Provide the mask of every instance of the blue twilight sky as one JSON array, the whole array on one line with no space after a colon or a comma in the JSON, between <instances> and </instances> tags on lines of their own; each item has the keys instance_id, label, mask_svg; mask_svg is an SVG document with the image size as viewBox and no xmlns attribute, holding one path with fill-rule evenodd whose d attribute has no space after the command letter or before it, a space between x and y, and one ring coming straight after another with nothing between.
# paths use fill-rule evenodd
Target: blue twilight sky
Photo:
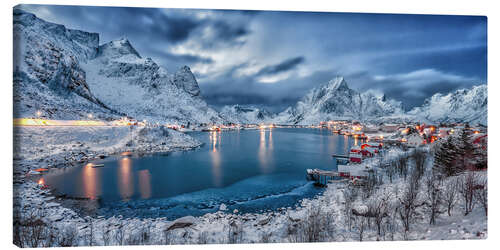
<instances>
[{"instance_id":1,"label":"blue twilight sky","mask_svg":"<svg viewBox=\"0 0 500 250\"><path fill-rule=\"evenodd\" d=\"M126 36L142 56L152 58L172 73L182 66L188 64L196 76L204 97L208 103L216 107L234 104L249 104L267 107L273 111L280 111L293 104L310 89L324 83L338 75L344 76L349 86L358 91L372 91L377 94L385 93L389 97L403 102L407 109L422 104L425 98L437 92L445 93L460 88L487 83L487 19L481 16L409 15L339 13L200 10L190 9L165 9L35 5L21 5L20 8L30 12L45 20L66 25L71 28L100 33L100 44Z\"/></svg>"}]
</instances>

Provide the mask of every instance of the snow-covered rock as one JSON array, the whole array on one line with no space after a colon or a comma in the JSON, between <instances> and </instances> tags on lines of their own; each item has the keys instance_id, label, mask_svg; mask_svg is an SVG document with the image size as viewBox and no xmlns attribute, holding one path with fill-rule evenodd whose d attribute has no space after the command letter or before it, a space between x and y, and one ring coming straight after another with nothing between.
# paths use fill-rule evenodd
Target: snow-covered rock
<instances>
[{"instance_id":1,"label":"snow-covered rock","mask_svg":"<svg viewBox=\"0 0 500 250\"><path fill-rule=\"evenodd\" d=\"M378 97L369 92L361 93L354 90L350 89L343 77L336 77L327 83L310 91L293 107L288 108L277 116L276 121L278 123L307 124L315 124L322 121L338 119L350 119L365 120L404 113L401 103L397 101L388 99L384 96Z\"/></svg>"},{"instance_id":2,"label":"snow-covered rock","mask_svg":"<svg viewBox=\"0 0 500 250\"><path fill-rule=\"evenodd\" d=\"M220 111L221 116L227 121L236 124L256 124L265 123L269 121L270 119L274 118L274 114L264 109L259 108L251 106L233 105L231 106L224 106Z\"/></svg>"},{"instance_id":3,"label":"snow-covered rock","mask_svg":"<svg viewBox=\"0 0 500 250\"><path fill-rule=\"evenodd\" d=\"M193 96L199 96L200 94L200 89L197 82L195 77L188 66L183 66L176 72L172 79L172 82L180 89L182 89Z\"/></svg>"},{"instance_id":4,"label":"snow-covered rock","mask_svg":"<svg viewBox=\"0 0 500 250\"><path fill-rule=\"evenodd\" d=\"M221 119L216 111L210 108L202 98L198 84L194 75L186 65L174 74L170 74L150 58L143 58L126 38L109 42L99 46L99 34L76 30L68 29L63 25L47 22L30 13L15 8L14 13L14 117L32 117L36 115L53 119L82 119L90 114L99 119L117 118L126 115L141 120L174 123L222 123Z\"/></svg>"},{"instance_id":5,"label":"snow-covered rock","mask_svg":"<svg viewBox=\"0 0 500 250\"><path fill-rule=\"evenodd\" d=\"M488 97L487 92L487 84L475 86L470 89L460 89L445 95L438 93L425 100L424 104L420 107L415 108L408 113L418 120L436 122L460 122L479 123L485 125L487 124L487 101Z\"/></svg>"},{"instance_id":6,"label":"snow-covered rock","mask_svg":"<svg viewBox=\"0 0 500 250\"><path fill-rule=\"evenodd\" d=\"M179 228L184 228L193 225L196 221L196 219L192 216L186 216L177 219L174 221L168 226L166 230L171 230Z\"/></svg>"},{"instance_id":7,"label":"snow-covered rock","mask_svg":"<svg viewBox=\"0 0 500 250\"><path fill-rule=\"evenodd\" d=\"M14 86L14 117L33 117L40 110L40 116L57 119L76 119L87 116L91 112L97 117L102 116L108 117L116 113L100 102L92 93L86 81L86 73L81 67L81 63L93 58L97 53L100 36L96 33L92 33L76 30L68 29L63 25L51 23L38 18L33 14L18 9L14 9Z\"/></svg>"},{"instance_id":8,"label":"snow-covered rock","mask_svg":"<svg viewBox=\"0 0 500 250\"><path fill-rule=\"evenodd\" d=\"M87 81L97 97L105 104L117 110L121 110L129 116L142 120L147 120L152 122L187 123L207 123L220 122L221 120L217 112L210 108L200 97L200 91L194 75L186 65L172 76L150 58L142 58L127 39L123 38L100 46L98 56L84 65L84 69L87 73Z\"/></svg>"}]
</instances>

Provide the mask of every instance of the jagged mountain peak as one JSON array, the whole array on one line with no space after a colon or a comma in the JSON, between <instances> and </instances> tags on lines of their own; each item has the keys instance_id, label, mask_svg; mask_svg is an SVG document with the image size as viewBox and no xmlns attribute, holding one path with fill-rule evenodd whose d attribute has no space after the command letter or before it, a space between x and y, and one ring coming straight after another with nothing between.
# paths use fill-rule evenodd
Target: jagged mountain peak
<instances>
[{"instance_id":1,"label":"jagged mountain peak","mask_svg":"<svg viewBox=\"0 0 500 250\"><path fill-rule=\"evenodd\" d=\"M416 120L435 122L465 122L487 124L487 85L485 84L473 86L469 89L459 89L446 94L441 93L437 93L425 100L423 105L415 108L408 112Z\"/></svg>"},{"instance_id":2,"label":"jagged mountain peak","mask_svg":"<svg viewBox=\"0 0 500 250\"><path fill-rule=\"evenodd\" d=\"M172 81L178 88L182 89L188 93L192 96L199 96L201 91L200 90L198 83L194 75L189 67L185 65L180 68L174 75Z\"/></svg>"},{"instance_id":3,"label":"jagged mountain peak","mask_svg":"<svg viewBox=\"0 0 500 250\"><path fill-rule=\"evenodd\" d=\"M336 76L336 77L329 81L327 85L329 87L335 90L346 90L350 89L345 80L343 76Z\"/></svg>"},{"instance_id":4,"label":"jagged mountain peak","mask_svg":"<svg viewBox=\"0 0 500 250\"><path fill-rule=\"evenodd\" d=\"M327 120L342 119L355 119L364 120L371 119L375 117L387 116L404 113L403 112L401 103L393 100L382 97L378 97L369 92L360 93L352 89L350 89L344 77L338 76L325 84L311 90L292 108L289 108L278 115L277 122L282 123L312 124Z\"/></svg>"},{"instance_id":5,"label":"jagged mountain peak","mask_svg":"<svg viewBox=\"0 0 500 250\"><path fill-rule=\"evenodd\" d=\"M119 39L111 41L100 46L99 45L99 49L98 56L103 56L103 55L109 58L116 58L124 56L131 55L137 58L142 58L132 45L129 40L125 37Z\"/></svg>"}]
</instances>

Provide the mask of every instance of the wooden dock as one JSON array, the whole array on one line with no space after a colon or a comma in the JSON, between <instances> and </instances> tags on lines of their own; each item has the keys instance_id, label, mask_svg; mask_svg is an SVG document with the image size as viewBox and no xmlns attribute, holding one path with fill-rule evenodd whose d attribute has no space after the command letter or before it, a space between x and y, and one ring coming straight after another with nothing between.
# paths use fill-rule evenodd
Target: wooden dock
<instances>
[{"instance_id":1,"label":"wooden dock","mask_svg":"<svg viewBox=\"0 0 500 250\"><path fill-rule=\"evenodd\" d=\"M349 159L349 156L347 155L340 155L332 154L332 157L338 158L342 158Z\"/></svg>"},{"instance_id":2,"label":"wooden dock","mask_svg":"<svg viewBox=\"0 0 500 250\"><path fill-rule=\"evenodd\" d=\"M340 173L333 171L329 171L317 169L307 169L307 179L315 181L315 184L321 186L327 186L327 185L330 181L334 180L334 177L340 177Z\"/></svg>"}]
</instances>

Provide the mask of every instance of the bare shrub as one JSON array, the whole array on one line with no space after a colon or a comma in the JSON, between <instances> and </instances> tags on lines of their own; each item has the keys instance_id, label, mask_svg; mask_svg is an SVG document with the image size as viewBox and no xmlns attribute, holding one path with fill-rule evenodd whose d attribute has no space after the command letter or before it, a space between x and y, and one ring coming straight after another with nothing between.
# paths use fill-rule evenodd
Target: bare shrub
<instances>
[{"instance_id":1,"label":"bare shrub","mask_svg":"<svg viewBox=\"0 0 500 250\"><path fill-rule=\"evenodd\" d=\"M475 195L476 199L483 208L486 216L488 215L488 194L487 179L488 178L484 177L478 180L475 190Z\"/></svg>"},{"instance_id":2,"label":"bare shrub","mask_svg":"<svg viewBox=\"0 0 500 250\"><path fill-rule=\"evenodd\" d=\"M111 231L110 227L108 223L106 223L102 230L101 239L103 243L104 246L108 246L110 245Z\"/></svg>"},{"instance_id":3,"label":"bare shrub","mask_svg":"<svg viewBox=\"0 0 500 250\"><path fill-rule=\"evenodd\" d=\"M87 218L88 228L88 233L86 235L86 242L88 246L94 246L94 234L95 234L94 230L94 226L93 219L90 217Z\"/></svg>"},{"instance_id":4,"label":"bare shrub","mask_svg":"<svg viewBox=\"0 0 500 250\"><path fill-rule=\"evenodd\" d=\"M169 245L173 243L173 238L172 231L168 229L168 225L163 231L163 241L165 245Z\"/></svg>"},{"instance_id":5,"label":"bare shrub","mask_svg":"<svg viewBox=\"0 0 500 250\"><path fill-rule=\"evenodd\" d=\"M308 210L308 213L305 219L296 224L289 224L287 231L290 242L317 242L326 241L334 235L335 231L335 221L333 220L333 216L331 216L327 213L322 212L320 207L313 207Z\"/></svg>"},{"instance_id":6,"label":"bare shrub","mask_svg":"<svg viewBox=\"0 0 500 250\"><path fill-rule=\"evenodd\" d=\"M394 175L396 172L396 163L394 162L389 163L391 164L386 165L385 169L384 169L386 174L389 179L389 180L392 185Z\"/></svg>"},{"instance_id":7,"label":"bare shrub","mask_svg":"<svg viewBox=\"0 0 500 250\"><path fill-rule=\"evenodd\" d=\"M355 188L347 188L343 190L344 202L344 216L346 220L345 222L350 232L352 225L352 216L353 218L352 212L353 204L356 199L357 193Z\"/></svg>"},{"instance_id":8,"label":"bare shrub","mask_svg":"<svg viewBox=\"0 0 500 250\"><path fill-rule=\"evenodd\" d=\"M355 220L356 224L356 228L358 233L358 238L360 242L363 241L364 233L366 229L368 222L368 218L363 216L356 216Z\"/></svg>"},{"instance_id":9,"label":"bare shrub","mask_svg":"<svg viewBox=\"0 0 500 250\"><path fill-rule=\"evenodd\" d=\"M78 232L75 226L71 225L70 225L63 229L63 230L58 240L58 246L63 247L68 247L77 246L78 242L77 243L78 236Z\"/></svg>"},{"instance_id":10,"label":"bare shrub","mask_svg":"<svg viewBox=\"0 0 500 250\"><path fill-rule=\"evenodd\" d=\"M461 177L460 182L460 193L463 199L464 203L464 215L468 215L472 210L474 207L474 196L476 185L477 180L476 175L472 170Z\"/></svg>"},{"instance_id":11,"label":"bare shrub","mask_svg":"<svg viewBox=\"0 0 500 250\"><path fill-rule=\"evenodd\" d=\"M429 224L434 225L437 217L438 216L444 212L441 208L442 200L443 196L441 188L442 183L441 179L436 176L437 175L431 174L433 175L428 175L425 183L427 188L426 191L426 196L428 203L430 213L430 217Z\"/></svg>"},{"instance_id":12,"label":"bare shrub","mask_svg":"<svg viewBox=\"0 0 500 250\"><path fill-rule=\"evenodd\" d=\"M448 215L451 216L451 212L456 204L459 192L459 179L454 179L449 181L448 181L445 187L443 195L443 200L446 206L447 212Z\"/></svg>"},{"instance_id":13,"label":"bare shrub","mask_svg":"<svg viewBox=\"0 0 500 250\"><path fill-rule=\"evenodd\" d=\"M234 244L241 243L243 238L243 233L242 226L237 223L233 221L229 224L228 235L228 243L230 244Z\"/></svg>"},{"instance_id":14,"label":"bare shrub","mask_svg":"<svg viewBox=\"0 0 500 250\"><path fill-rule=\"evenodd\" d=\"M120 220L120 224L118 226L115 231L114 237L117 244L118 245L124 245L125 237L125 233L124 226L122 220Z\"/></svg>"},{"instance_id":15,"label":"bare shrub","mask_svg":"<svg viewBox=\"0 0 500 250\"><path fill-rule=\"evenodd\" d=\"M372 217L373 217L375 225L377 229L377 234L378 236L382 236L383 226L383 222L384 218L388 216L388 213L390 208L390 204L389 202L391 198L391 196L389 192L384 192L380 195L381 196L371 200L368 204L368 211L367 216Z\"/></svg>"},{"instance_id":16,"label":"bare shrub","mask_svg":"<svg viewBox=\"0 0 500 250\"><path fill-rule=\"evenodd\" d=\"M28 247L32 248L48 246L48 240L50 232L47 226L41 219L44 215L38 211L32 211L23 217L19 214L17 218L15 218L14 231L14 243L21 247Z\"/></svg>"},{"instance_id":17,"label":"bare shrub","mask_svg":"<svg viewBox=\"0 0 500 250\"><path fill-rule=\"evenodd\" d=\"M411 176L407 185L401 197L399 197L398 215L403 225L405 231L404 236L407 237L407 233L410 231L410 227L413 222L417 207L418 208L426 203L418 203L419 183L419 177L418 173L414 172Z\"/></svg>"},{"instance_id":18,"label":"bare shrub","mask_svg":"<svg viewBox=\"0 0 500 250\"><path fill-rule=\"evenodd\" d=\"M198 244L207 244L209 243L208 236L208 232L204 231L200 233L198 237Z\"/></svg>"},{"instance_id":19,"label":"bare shrub","mask_svg":"<svg viewBox=\"0 0 500 250\"><path fill-rule=\"evenodd\" d=\"M261 236L260 243L270 243L271 241L270 242L270 238L272 234L273 233L268 233L264 232L260 234L262 235Z\"/></svg>"},{"instance_id":20,"label":"bare shrub","mask_svg":"<svg viewBox=\"0 0 500 250\"><path fill-rule=\"evenodd\" d=\"M142 225L140 232L140 244L144 245L149 244L150 244L151 240L151 229L152 223L149 221L145 221Z\"/></svg>"}]
</instances>

